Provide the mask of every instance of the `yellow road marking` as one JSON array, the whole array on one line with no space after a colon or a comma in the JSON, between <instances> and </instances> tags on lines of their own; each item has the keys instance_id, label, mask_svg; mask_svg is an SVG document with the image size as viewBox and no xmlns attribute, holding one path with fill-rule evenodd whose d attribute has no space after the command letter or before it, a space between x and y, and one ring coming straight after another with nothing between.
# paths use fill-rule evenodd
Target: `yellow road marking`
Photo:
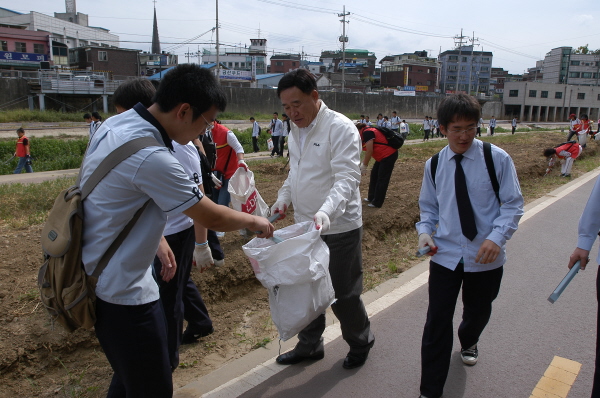
<instances>
[{"instance_id":1,"label":"yellow road marking","mask_svg":"<svg viewBox=\"0 0 600 398\"><path fill-rule=\"evenodd\" d=\"M582 365L579 363L568 359L555 356L545 372L543 377L541 378L532 392L529 398L566 398L580 370Z\"/></svg>"}]
</instances>

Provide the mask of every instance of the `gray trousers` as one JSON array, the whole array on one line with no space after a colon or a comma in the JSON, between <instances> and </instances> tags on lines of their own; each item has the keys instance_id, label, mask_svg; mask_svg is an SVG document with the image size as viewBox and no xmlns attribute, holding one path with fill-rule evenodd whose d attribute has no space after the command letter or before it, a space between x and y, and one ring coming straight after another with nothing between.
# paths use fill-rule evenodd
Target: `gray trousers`
<instances>
[{"instance_id":1,"label":"gray trousers","mask_svg":"<svg viewBox=\"0 0 600 398\"><path fill-rule=\"evenodd\" d=\"M342 336L350 347L350 352L357 353L368 352L374 342L374 336L370 329L370 322L363 302L361 298L363 277L362 264L362 236L363 232L362 227L351 231L339 234L325 235L321 237L330 249L330 260L329 269L337 301L332 306L332 310L340 322ZM313 321L298 334L299 341L295 349L299 355L308 356L313 352L322 350L323 341L322 337L325 327L325 314L321 314L318 318Z\"/></svg>"}]
</instances>

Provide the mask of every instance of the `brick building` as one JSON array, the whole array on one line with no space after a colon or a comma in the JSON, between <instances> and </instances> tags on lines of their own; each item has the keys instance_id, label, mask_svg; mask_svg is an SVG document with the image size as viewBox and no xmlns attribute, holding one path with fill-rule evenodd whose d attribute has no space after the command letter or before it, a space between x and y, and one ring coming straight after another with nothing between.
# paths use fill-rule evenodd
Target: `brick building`
<instances>
[{"instance_id":1,"label":"brick building","mask_svg":"<svg viewBox=\"0 0 600 398\"><path fill-rule=\"evenodd\" d=\"M381 67L381 86L385 88L410 86L415 88L416 91L429 92L435 92L437 85L437 80L439 64L435 58L428 57L426 51L419 51L412 53L407 53L385 57L380 61Z\"/></svg>"},{"instance_id":2,"label":"brick building","mask_svg":"<svg viewBox=\"0 0 600 398\"><path fill-rule=\"evenodd\" d=\"M286 73L295 69L298 69L301 65L301 59L299 54L276 54L270 57L270 73Z\"/></svg>"},{"instance_id":3,"label":"brick building","mask_svg":"<svg viewBox=\"0 0 600 398\"><path fill-rule=\"evenodd\" d=\"M21 70L36 70L40 68L42 62L48 62L50 58L49 35L47 32L30 31L9 27L0 27L0 69Z\"/></svg>"},{"instance_id":4,"label":"brick building","mask_svg":"<svg viewBox=\"0 0 600 398\"><path fill-rule=\"evenodd\" d=\"M107 72L116 80L120 80L120 77L133 76L140 76L139 61L139 56L140 50L103 47L87 46L69 50L69 64L71 68L101 72Z\"/></svg>"}]
</instances>

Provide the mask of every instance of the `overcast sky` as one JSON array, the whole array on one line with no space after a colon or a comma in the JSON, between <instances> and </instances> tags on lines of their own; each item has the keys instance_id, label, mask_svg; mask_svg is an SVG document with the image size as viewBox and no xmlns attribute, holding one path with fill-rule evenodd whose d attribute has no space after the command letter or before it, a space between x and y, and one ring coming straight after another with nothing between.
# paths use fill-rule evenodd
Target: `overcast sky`
<instances>
[{"instance_id":1,"label":"overcast sky","mask_svg":"<svg viewBox=\"0 0 600 398\"><path fill-rule=\"evenodd\" d=\"M378 61L384 56L424 50L435 56L441 51L454 49L455 37L462 35L476 39L477 50L493 51L493 67L501 67L512 73L522 73L553 48L563 46L577 47L588 43L590 49L600 49L600 0L502 0L457 1L437 0L422 1L356 0L283 1L279 0L219 0L220 42L224 45L249 45L249 38L266 38L268 53L305 52L309 60L317 60L322 50L341 50L339 39L342 33L341 15L344 5L350 22L346 25L347 49L365 49L376 54ZM180 62L186 62L185 52L193 53L204 48L214 47L217 35L209 30L216 26L216 0L156 0L159 34L163 51L194 38L194 40L172 51L180 56ZM77 0L77 11L89 15L89 25L105 28L120 36L121 46L148 51L150 47L154 2L150 0ZM65 12L65 0L0 0L0 7L24 13L35 11L50 15L56 12Z\"/></svg>"}]
</instances>

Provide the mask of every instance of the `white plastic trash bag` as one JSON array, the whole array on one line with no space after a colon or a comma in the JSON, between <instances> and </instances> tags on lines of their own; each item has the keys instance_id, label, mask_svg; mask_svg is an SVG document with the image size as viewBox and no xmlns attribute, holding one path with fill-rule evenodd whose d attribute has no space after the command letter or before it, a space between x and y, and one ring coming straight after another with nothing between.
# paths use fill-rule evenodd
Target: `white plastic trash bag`
<instances>
[{"instance_id":1,"label":"white plastic trash bag","mask_svg":"<svg viewBox=\"0 0 600 398\"><path fill-rule=\"evenodd\" d=\"M272 318L278 330L281 339L285 341L294 336L327 309L336 300L328 268L329 264L329 249L320 237L320 233L313 222L301 222L276 231L275 236L283 241L277 244L271 239L255 238L242 247L244 252L249 258L257 278L269 291L269 300Z\"/></svg>"},{"instance_id":2,"label":"white plastic trash bag","mask_svg":"<svg viewBox=\"0 0 600 398\"><path fill-rule=\"evenodd\" d=\"M267 140L267 144L268 150L273 150L274 146L272 138L268 138Z\"/></svg>"},{"instance_id":3,"label":"white plastic trash bag","mask_svg":"<svg viewBox=\"0 0 600 398\"><path fill-rule=\"evenodd\" d=\"M254 176L253 172L243 167L239 167L229 181L228 190L231 196L231 202L234 210L258 216L267 217L269 216L270 209L260 195L255 185Z\"/></svg>"}]
</instances>

